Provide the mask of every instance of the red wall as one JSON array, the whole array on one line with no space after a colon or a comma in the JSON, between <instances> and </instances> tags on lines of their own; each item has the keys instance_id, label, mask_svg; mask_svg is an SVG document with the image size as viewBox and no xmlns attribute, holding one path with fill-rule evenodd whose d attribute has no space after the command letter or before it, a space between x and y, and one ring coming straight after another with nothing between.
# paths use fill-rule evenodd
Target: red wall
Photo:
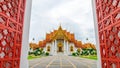
<instances>
[{"instance_id":1,"label":"red wall","mask_svg":"<svg viewBox=\"0 0 120 68\"><path fill-rule=\"evenodd\" d=\"M25 0L0 0L0 68L19 68L20 62L20 57L22 38L23 24L24 18L25 4Z\"/></svg>"},{"instance_id":2,"label":"red wall","mask_svg":"<svg viewBox=\"0 0 120 68\"><path fill-rule=\"evenodd\" d=\"M102 68L120 68L120 0L96 0L96 9L97 13L95 14L97 14L98 28L99 33L100 47L101 59L102 63L100 64L102 64Z\"/></svg>"}]
</instances>

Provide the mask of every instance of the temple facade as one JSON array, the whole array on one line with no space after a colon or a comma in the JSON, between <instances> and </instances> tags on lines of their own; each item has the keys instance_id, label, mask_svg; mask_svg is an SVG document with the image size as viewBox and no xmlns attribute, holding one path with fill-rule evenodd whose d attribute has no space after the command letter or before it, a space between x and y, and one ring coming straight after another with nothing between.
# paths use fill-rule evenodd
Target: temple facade
<instances>
[{"instance_id":1,"label":"temple facade","mask_svg":"<svg viewBox=\"0 0 120 68\"><path fill-rule=\"evenodd\" d=\"M80 50L82 47L82 42L80 41L75 40L74 34L62 29L62 28L60 25L58 29L53 31L54 32L48 33L46 35L46 39L42 41L39 41L39 47L44 49L45 52L49 52L51 56L52 55L56 55L60 53L67 55L70 55L74 52L79 48Z\"/></svg>"}]
</instances>

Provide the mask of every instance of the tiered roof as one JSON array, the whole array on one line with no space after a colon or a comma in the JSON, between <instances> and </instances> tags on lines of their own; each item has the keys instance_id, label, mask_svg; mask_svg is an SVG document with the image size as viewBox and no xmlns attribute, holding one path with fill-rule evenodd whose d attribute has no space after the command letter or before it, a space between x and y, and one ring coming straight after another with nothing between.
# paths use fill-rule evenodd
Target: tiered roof
<instances>
[{"instance_id":1,"label":"tiered roof","mask_svg":"<svg viewBox=\"0 0 120 68\"><path fill-rule=\"evenodd\" d=\"M39 41L39 46L41 47L45 47L47 45L45 44L53 41L57 39L65 39L66 41L73 42L75 45L75 47L80 48L82 48L82 42L81 41L77 41L75 38L74 34L62 29L62 28L63 27L59 26L58 30L54 30L53 32L49 33L46 34L46 39L42 41Z\"/></svg>"}]
</instances>

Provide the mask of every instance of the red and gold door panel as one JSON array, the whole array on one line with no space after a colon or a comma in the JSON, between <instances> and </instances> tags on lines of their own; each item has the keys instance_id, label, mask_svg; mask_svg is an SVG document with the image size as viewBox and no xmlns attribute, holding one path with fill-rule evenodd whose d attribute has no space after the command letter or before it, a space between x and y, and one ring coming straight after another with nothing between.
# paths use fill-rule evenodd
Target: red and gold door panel
<instances>
[{"instance_id":1,"label":"red and gold door panel","mask_svg":"<svg viewBox=\"0 0 120 68\"><path fill-rule=\"evenodd\" d=\"M96 0L96 10L98 25L99 37L100 47L101 59L102 63L100 64L102 64L102 68L120 68L120 0Z\"/></svg>"},{"instance_id":2,"label":"red and gold door panel","mask_svg":"<svg viewBox=\"0 0 120 68\"><path fill-rule=\"evenodd\" d=\"M21 53L19 52L21 52L22 38L23 26L24 18L25 4L25 0L0 0L0 68L19 68L20 62L20 57Z\"/></svg>"}]
</instances>

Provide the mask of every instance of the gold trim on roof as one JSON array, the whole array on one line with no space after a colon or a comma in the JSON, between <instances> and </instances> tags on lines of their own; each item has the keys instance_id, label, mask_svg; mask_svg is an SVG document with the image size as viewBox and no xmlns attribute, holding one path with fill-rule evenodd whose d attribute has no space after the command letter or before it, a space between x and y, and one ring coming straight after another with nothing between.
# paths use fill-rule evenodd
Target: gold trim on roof
<instances>
[{"instance_id":1,"label":"gold trim on roof","mask_svg":"<svg viewBox=\"0 0 120 68\"><path fill-rule=\"evenodd\" d=\"M61 26L60 25L57 31L54 35L52 38L51 36L52 40L53 41L57 39L62 39L69 40Z\"/></svg>"}]
</instances>

